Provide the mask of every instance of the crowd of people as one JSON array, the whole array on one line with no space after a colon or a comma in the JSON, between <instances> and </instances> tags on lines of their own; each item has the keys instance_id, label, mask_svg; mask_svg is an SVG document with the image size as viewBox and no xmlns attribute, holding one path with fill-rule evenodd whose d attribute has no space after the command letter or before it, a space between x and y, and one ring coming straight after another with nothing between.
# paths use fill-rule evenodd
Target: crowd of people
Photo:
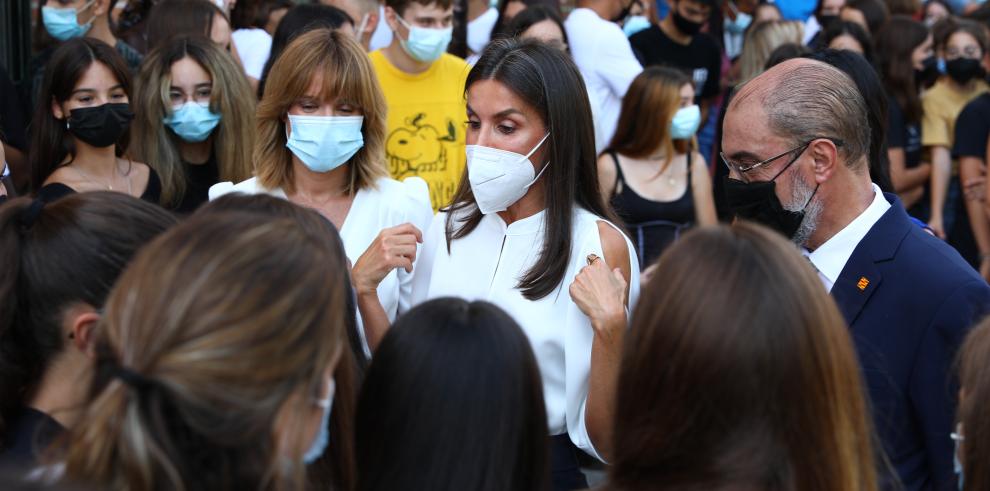
<instances>
[{"instance_id":1,"label":"crowd of people","mask_svg":"<svg viewBox=\"0 0 990 491\"><path fill-rule=\"evenodd\" d=\"M986 176L990 137L990 4L901 0L647 0L39 0L33 21L34 59L17 85L0 69L0 485L12 489L535 490L990 490L990 190Z\"/></svg>"}]
</instances>

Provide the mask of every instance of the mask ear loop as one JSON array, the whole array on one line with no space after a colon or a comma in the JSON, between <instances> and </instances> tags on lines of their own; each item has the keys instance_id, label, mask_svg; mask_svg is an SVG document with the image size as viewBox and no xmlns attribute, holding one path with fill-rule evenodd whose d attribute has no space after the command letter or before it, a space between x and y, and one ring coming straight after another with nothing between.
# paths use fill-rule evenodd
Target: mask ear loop
<instances>
[{"instance_id":1,"label":"mask ear loop","mask_svg":"<svg viewBox=\"0 0 990 491\"><path fill-rule=\"evenodd\" d=\"M807 149L810 145L810 142L804 146L800 148L800 152L772 178L771 177L770 181L774 181L783 173L795 163Z\"/></svg>"}]
</instances>

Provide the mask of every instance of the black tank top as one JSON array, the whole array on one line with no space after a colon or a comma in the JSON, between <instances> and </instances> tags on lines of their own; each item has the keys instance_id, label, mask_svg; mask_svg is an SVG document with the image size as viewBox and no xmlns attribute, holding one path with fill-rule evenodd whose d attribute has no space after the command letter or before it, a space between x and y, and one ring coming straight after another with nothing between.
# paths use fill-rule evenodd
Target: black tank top
<instances>
[{"instance_id":1,"label":"black tank top","mask_svg":"<svg viewBox=\"0 0 990 491\"><path fill-rule=\"evenodd\" d=\"M612 192L611 203L619 216L623 221L636 247L641 269L653 263L667 247L677 239L681 233L692 225L695 218L692 187L692 156L690 151L687 155L687 173L686 188L681 197L673 201L657 201L646 199L639 195L625 182L619 159L615 152L608 152L615 164L617 172L616 185Z\"/></svg>"}]
</instances>

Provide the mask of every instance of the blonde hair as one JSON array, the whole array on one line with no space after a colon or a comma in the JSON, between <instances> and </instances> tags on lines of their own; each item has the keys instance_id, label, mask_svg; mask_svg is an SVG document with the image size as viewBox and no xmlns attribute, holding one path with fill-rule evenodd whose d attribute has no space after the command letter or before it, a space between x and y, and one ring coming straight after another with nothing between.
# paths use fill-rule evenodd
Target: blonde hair
<instances>
[{"instance_id":1,"label":"blonde hair","mask_svg":"<svg viewBox=\"0 0 990 491\"><path fill-rule=\"evenodd\" d=\"M288 440L308 438L301 422L326 384L325 374L344 343L346 265L342 246L329 221L319 230L291 217L258 220L258 216L240 211L193 217L148 245L125 271L108 299L105 316L98 329L96 370L90 404L67 439L66 472L71 479L113 489L303 489L304 467L285 445ZM288 438L276 431L278 421L290 421Z\"/></svg>"},{"instance_id":2,"label":"blonde hair","mask_svg":"<svg viewBox=\"0 0 990 491\"><path fill-rule=\"evenodd\" d=\"M179 139L175 134L165 129L162 120L172 111L169 96L171 85L170 71L173 64L188 56L209 73L212 80L211 109L222 116L212 135L212 150L217 160L220 181L238 182L249 178L252 173L251 151L255 140L254 109L255 98L247 81L236 61L208 39L198 36L183 36L171 40L154 50L145 58L136 82L135 99L138 108L133 126L130 152L154 168L162 182L161 203L166 206L177 206L184 197L187 185L178 147Z\"/></svg>"},{"instance_id":3,"label":"blonde hair","mask_svg":"<svg viewBox=\"0 0 990 491\"><path fill-rule=\"evenodd\" d=\"M386 103L372 65L362 47L347 34L329 29L318 29L301 35L292 41L275 62L267 79L263 96L257 111L258 138L254 152L259 182L267 188L281 188L287 193L294 193L292 154L286 146L286 120L289 109L300 98L306 96L310 86L317 76L323 76L319 96L326 101L342 98L360 108L364 118L362 130L365 145L349 160L349 177L345 192L354 195L358 190L375 186L376 179L388 175L384 163L384 146L386 130Z\"/></svg>"},{"instance_id":4,"label":"blonde hair","mask_svg":"<svg viewBox=\"0 0 990 491\"><path fill-rule=\"evenodd\" d=\"M787 43L803 44L803 25L795 21L769 21L756 24L746 35L743 52L740 58L740 70L741 82L745 82L764 72L764 67L770 56L777 47Z\"/></svg>"}]
</instances>

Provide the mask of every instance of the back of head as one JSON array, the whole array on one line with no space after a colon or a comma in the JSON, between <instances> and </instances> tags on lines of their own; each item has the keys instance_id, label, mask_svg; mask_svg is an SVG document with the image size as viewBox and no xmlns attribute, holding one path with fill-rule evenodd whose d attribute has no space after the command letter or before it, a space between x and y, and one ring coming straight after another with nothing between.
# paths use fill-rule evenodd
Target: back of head
<instances>
[{"instance_id":1,"label":"back of head","mask_svg":"<svg viewBox=\"0 0 990 491\"><path fill-rule=\"evenodd\" d=\"M125 489L301 489L304 471L298 442L307 439L303 422L326 387L326 377L343 342L343 286L346 268L344 257L327 246L335 239L329 228L309 230L290 218L259 221L256 216L239 212L191 218L145 248L121 277L109 299L97 342L97 367L90 404L69 438L65 470L70 477L101 486Z\"/></svg>"},{"instance_id":2,"label":"back of head","mask_svg":"<svg viewBox=\"0 0 990 491\"><path fill-rule=\"evenodd\" d=\"M988 413L986 401L990 399L990 320L985 320L968 334L959 354L959 379L962 390L958 411L958 419L962 426L962 432L965 438L962 444L963 450L960 459L963 465L963 472L966 490L975 490L986 489L990 484L990 471L985 464L990 456L990 413Z\"/></svg>"},{"instance_id":3,"label":"back of head","mask_svg":"<svg viewBox=\"0 0 990 491\"><path fill-rule=\"evenodd\" d=\"M886 138L886 129L888 122L888 107L887 94L882 85L874 67L862 56L851 51L827 49L807 56L808 58L821 61L837 68L851 78L866 105L870 134L868 160L871 178L885 192L894 192L890 174L890 166Z\"/></svg>"},{"instance_id":4,"label":"back of head","mask_svg":"<svg viewBox=\"0 0 990 491\"><path fill-rule=\"evenodd\" d=\"M171 69L176 62L188 58L200 66L210 77L210 110L220 115L220 121L211 134L211 149L217 160L220 181L238 182L249 178L253 170L251 158L255 136L254 97L241 68L229 54L203 35L180 35L162 43L145 57L136 81L134 97L135 119L133 123L131 151L135 157L151 166L158 174L162 183L162 204L178 206L186 192L187 180L179 152L180 137L162 123L163 119L172 114L174 107L169 97L172 82Z\"/></svg>"},{"instance_id":5,"label":"back of head","mask_svg":"<svg viewBox=\"0 0 990 491\"><path fill-rule=\"evenodd\" d=\"M771 131L783 137L791 139L796 146L820 137L841 140L838 151L847 166L855 171L868 171L867 160L870 149L870 134L861 130L869 126L869 115L863 96L852 79L842 71L826 63L804 59L796 59L787 61L770 69L742 86L730 102L729 111L744 104L758 104L766 114Z\"/></svg>"},{"instance_id":6,"label":"back of head","mask_svg":"<svg viewBox=\"0 0 990 491\"><path fill-rule=\"evenodd\" d=\"M258 136L253 159L257 164L257 175L260 182L269 189L279 187L291 194L294 185L291 152L286 146L287 137L286 124L289 109L303 97L315 97L327 103L340 99L356 106L363 118L362 131L363 145L348 162L349 176L345 192L352 193L373 186L375 180L387 173L385 167L386 102L367 52L346 32L322 28L309 31L294 38L272 67L263 97L257 109ZM318 80L322 81L317 94L310 92L311 86Z\"/></svg>"},{"instance_id":7,"label":"back of head","mask_svg":"<svg viewBox=\"0 0 990 491\"><path fill-rule=\"evenodd\" d=\"M769 69L785 61L796 58L802 57L811 53L811 49L801 43L786 43L777 47L769 56L763 68L764 71Z\"/></svg>"},{"instance_id":8,"label":"back of head","mask_svg":"<svg viewBox=\"0 0 990 491\"><path fill-rule=\"evenodd\" d=\"M118 276L137 250L174 223L177 219L158 207L122 193L110 192L91 192L71 195L50 204L27 198L13 199L0 207L0 297L0 448L9 418L35 389L52 359L64 349L62 318L67 308L75 304L84 304L96 309L101 308Z\"/></svg>"},{"instance_id":9,"label":"back of head","mask_svg":"<svg viewBox=\"0 0 990 491\"><path fill-rule=\"evenodd\" d=\"M321 29L338 30L345 24L353 25L355 21L344 11L332 6L320 4L301 4L293 7L283 16L278 25L273 36L270 54L263 69L258 94L263 95L268 76L274 63L293 39L312 30Z\"/></svg>"},{"instance_id":10,"label":"back of head","mask_svg":"<svg viewBox=\"0 0 990 491\"><path fill-rule=\"evenodd\" d=\"M209 36L214 22L217 16L226 19L226 14L211 1L207 0L161 0L153 7L148 17L146 30L149 50L156 48L173 37L181 35L194 35Z\"/></svg>"},{"instance_id":11,"label":"back of head","mask_svg":"<svg viewBox=\"0 0 990 491\"><path fill-rule=\"evenodd\" d=\"M534 491L544 489L544 479L548 475L546 439L547 429L539 369L526 335L510 316L492 304L443 297L423 304L401 317L389 331L376 352L360 395L357 422L357 456L361 490L423 489L438 490L507 490Z\"/></svg>"},{"instance_id":12,"label":"back of head","mask_svg":"<svg viewBox=\"0 0 990 491\"><path fill-rule=\"evenodd\" d=\"M615 134L608 149L633 158L647 158L655 155L659 148L666 157L664 165L668 164L675 153L675 143L670 134L670 124L680 105L680 91L684 85L692 83L691 79L681 70L669 67L647 67L633 81L623 98L620 115ZM684 144L677 151L685 151Z\"/></svg>"},{"instance_id":13,"label":"back of head","mask_svg":"<svg viewBox=\"0 0 990 491\"><path fill-rule=\"evenodd\" d=\"M803 26L800 22L788 21L770 21L756 24L746 33L746 40L740 60L741 80L745 81L750 79L762 72L763 68L771 54L779 46L789 43L801 43L803 38Z\"/></svg>"},{"instance_id":14,"label":"back of head","mask_svg":"<svg viewBox=\"0 0 990 491\"><path fill-rule=\"evenodd\" d=\"M731 227L698 229L678 242L661 257L656 275L643 291L626 341L617 391L611 479L615 489L751 489L795 489L833 491L873 490L876 486L868 416L854 350L842 317L808 264L791 243L767 228L739 221Z\"/></svg>"},{"instance_id":15,"label":"back of head","mask_svg":"<svg viewBox=\"0 0 990 491\"><path fill-rule=\"evenodd\" d=\"M75 144L66 127L66 120L56 118L52 110L52 103L62 104L70 99L77 85L91 67L98 62L111 72L127 95L131 96L131 78L130 71L120 54L111 46L99 40L87 37L77 37L62 43L54 51L44 71L43 79L38 94L34 118L31 124L31 151L29 155L31 171L30 189L36 193L51 174L67 157L71 159L75 153ZM128 136L126 132L117 142L118 156L128 145Z\"/></svg>"}]
</instances>

